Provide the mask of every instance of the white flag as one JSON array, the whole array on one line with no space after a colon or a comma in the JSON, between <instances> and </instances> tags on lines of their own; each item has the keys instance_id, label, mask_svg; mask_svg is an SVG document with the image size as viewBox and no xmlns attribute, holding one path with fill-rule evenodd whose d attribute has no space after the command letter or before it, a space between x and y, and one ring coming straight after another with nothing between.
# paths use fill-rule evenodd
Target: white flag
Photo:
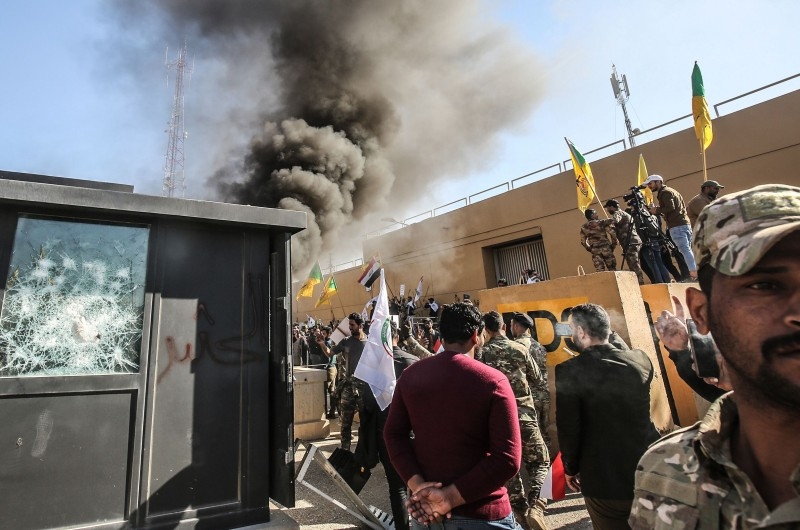
<instances>
[{"instance_id":1,"label":"white flag","mask_svg":"<svg viewBox=\"0 0 800 530\"><path fill-rule=\"evenodd\" d=\"M361 315L364 322L368 322L370 320L369 315L369 310L372 303L378 299L378 296L375 296L367 302L362 310Z\"/></svg>"},{"instance_id":2,"label":"white flag","mask_svg":"<svg viewBox=\"0 0 800 530\"><path fill-rule=\"evenodd\" d=\"M368 339L353 376L368 383L381 410L385 410L391 402L396 384L392 347L388 299L383 271L380 273L380 290L369 331Z\"/></svg>"},{"instance_id":3,"label":"white flag","mask_svg":"<svg viewBox=\"0 0 800 530\"><path fill-rule=\"evenodd\" d=\"M421 277L418 284L416 291L415 290L414 302L418 301L422 295L423 283L423 277Z\"/></svg>"}]
</instances>

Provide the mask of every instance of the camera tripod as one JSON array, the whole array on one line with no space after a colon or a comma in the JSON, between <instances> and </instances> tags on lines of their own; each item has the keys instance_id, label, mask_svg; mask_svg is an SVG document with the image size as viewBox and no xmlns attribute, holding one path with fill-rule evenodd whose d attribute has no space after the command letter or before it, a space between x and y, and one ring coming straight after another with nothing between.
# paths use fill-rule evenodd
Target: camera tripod
<instances>
[{"instance_id":1,"label":"camera tripod","mask_svg":"<svg viewBox=\"0 0 800 530\"><path fill-rule=\"evenodd\" d=\"M689 272L684 259L677 246L672 240L669 235L662 230L658 218L650 214L645 207L644 198L638 188L631 189L631 194L623 197L627 202L629 212L634 220L626 236L626 244L623 249L627 248L631 238L634 224L642 240L642 267L652 283L670 283L670 274L679 280L687 277ZM676 270L669 258L674 259L681 271ZM667 256L663 256L662 249L666 249Z\"/></svg>"}]
</instances>

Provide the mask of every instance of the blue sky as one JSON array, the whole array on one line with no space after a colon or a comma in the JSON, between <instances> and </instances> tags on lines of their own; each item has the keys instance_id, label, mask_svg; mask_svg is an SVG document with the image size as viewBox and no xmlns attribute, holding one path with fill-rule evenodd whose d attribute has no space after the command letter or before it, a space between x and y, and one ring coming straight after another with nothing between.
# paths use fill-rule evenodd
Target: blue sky
<instances>
[{"instance_id":1,"label":"blue sky","mask_svg":"<svg viewBox=\"0 0 800 530\"><path fill-rule=\"evenodd\" d=\"M620 109L612 95L609 80L612 62L627 76L631 91L629 110L633 126L645 130L690 112L690 74L694 60L700 61L710 105L800 72L796 24L800 16L800 2L790 1L591 1L587 0L561 1L500 0L488 4L487 15L506 24L539 60L543 94L522 126L504 132L492 158L471 173L440 182L407 211L394 212L394 218L404 218L567 159L563 136L569 137L584 152L627 136ZM4 3L0 11L0 62L3 71L0 104L0 169L135 184L137 192L160 194L172 92L164 67L164 47L177 48L181 42L165 43L158 54L149 48L128 67L120 67L114 36L120 29L108 19L103 0L30 0ZM203 70L197 69L187 92L186 155L188 197L208 198L204 182L214 139L213 123L192 114L199 104L209 102ZM800 88L800 82L795 80L776 90L780 93ZM486 83L502 83L503 79L487 79ZM669 168L652 168L666 174ZM677 128L689 128L688 120Z\"/></svg>"}]
</instances>

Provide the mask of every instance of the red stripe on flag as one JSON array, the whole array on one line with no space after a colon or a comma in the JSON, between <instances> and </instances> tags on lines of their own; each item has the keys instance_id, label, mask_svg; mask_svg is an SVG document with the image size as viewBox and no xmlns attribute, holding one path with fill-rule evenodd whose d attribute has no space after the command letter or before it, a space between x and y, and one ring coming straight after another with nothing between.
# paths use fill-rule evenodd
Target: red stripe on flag
<instances>
[{"instance_id":1,"label":"red stripe on flag","mask_svg":"<svg viewBox=\"0 0 800 530\"><path fill-rule=\"evenodd\" d=\"M368 264L363 270L362 275L358 278L358 282L361 283L364 278L369 274L373 274L373 268L375 264L375 258L373 257Z\"/></svg>"},{"instance_id":2,"label":"red stripe on flag","mask_svg":"<svg viewBox=\"0 0 800 530\"><path fill-rule=\"evenodd\" d=\"M553 500L557 500L565 498L566 494L566 485L565 474L560 451L553 460L550 468L544 482L541 492L541 497Z\"/></svg>"}]
</instances>

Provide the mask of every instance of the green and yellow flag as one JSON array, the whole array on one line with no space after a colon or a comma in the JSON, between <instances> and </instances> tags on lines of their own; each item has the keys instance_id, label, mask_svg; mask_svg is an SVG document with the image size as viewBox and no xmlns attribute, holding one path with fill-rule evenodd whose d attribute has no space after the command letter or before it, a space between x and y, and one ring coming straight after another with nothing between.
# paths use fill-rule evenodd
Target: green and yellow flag
<instances>
[{"instance_id":1,"label":"green and yellow flag","mask_svg":"<svg viewBox=\"0 0 800 530\"><path fill-rule=\"evenodd\" d=\"M702 75L697 62L695 62L691 78L692 80L692 111L696 136L700 142L702 151L706 150L713 140L713 134L710 114L706 100Z\"/></svg>"},{"instance_id":2,"label":"green and yellow flag","mask_svg":"<svg viewBox=\"0 0 800 530\"><path fill-rule=\"evenodd\" d=\"M578 207L583 213L593 201L595 196L594 189L595 191L594 180L590 167L583 156L567 138L564 138L569 148L576 180Z\"/></svg>"},{"instance_id":3,"label":"green and yellow flag","mask_svg":"<svg viewBox=\"0 0 800 530\"><path fill-rule=\"evenodd\" d=\"M325 285L322 293L318 301L316 302L315 307L316 308L326 303L329 303L331 298L337 291L337 287L334 278L333 274L331 274L328 279Z\"/></svg>"},{"instance_id":4,"label":"green and yellow flag","mask_svg":"<svg viewBox=\"0 0 800 530\"><path fill-rule=\"evenodd\" d=\"M312 268L306 281L297 293L297 300L301 297L312 297L314 286L322 282L322 275L321 270L318 260Z\"/></svg>"},{"instance_id":5,"label":"green and yellow flag","mask_svg":"<svg viewBox=\"0 0 800 530\"><path fill-rule=\"evenodd\" d=\"M642 185L648 177L648 174L643 155L640 154L639 160L638 171L637 185ZM652 193L650 189L645 187L641 190L645 198L646 205L653 205L653 197Z\"/></svg>"}]
</instances>

